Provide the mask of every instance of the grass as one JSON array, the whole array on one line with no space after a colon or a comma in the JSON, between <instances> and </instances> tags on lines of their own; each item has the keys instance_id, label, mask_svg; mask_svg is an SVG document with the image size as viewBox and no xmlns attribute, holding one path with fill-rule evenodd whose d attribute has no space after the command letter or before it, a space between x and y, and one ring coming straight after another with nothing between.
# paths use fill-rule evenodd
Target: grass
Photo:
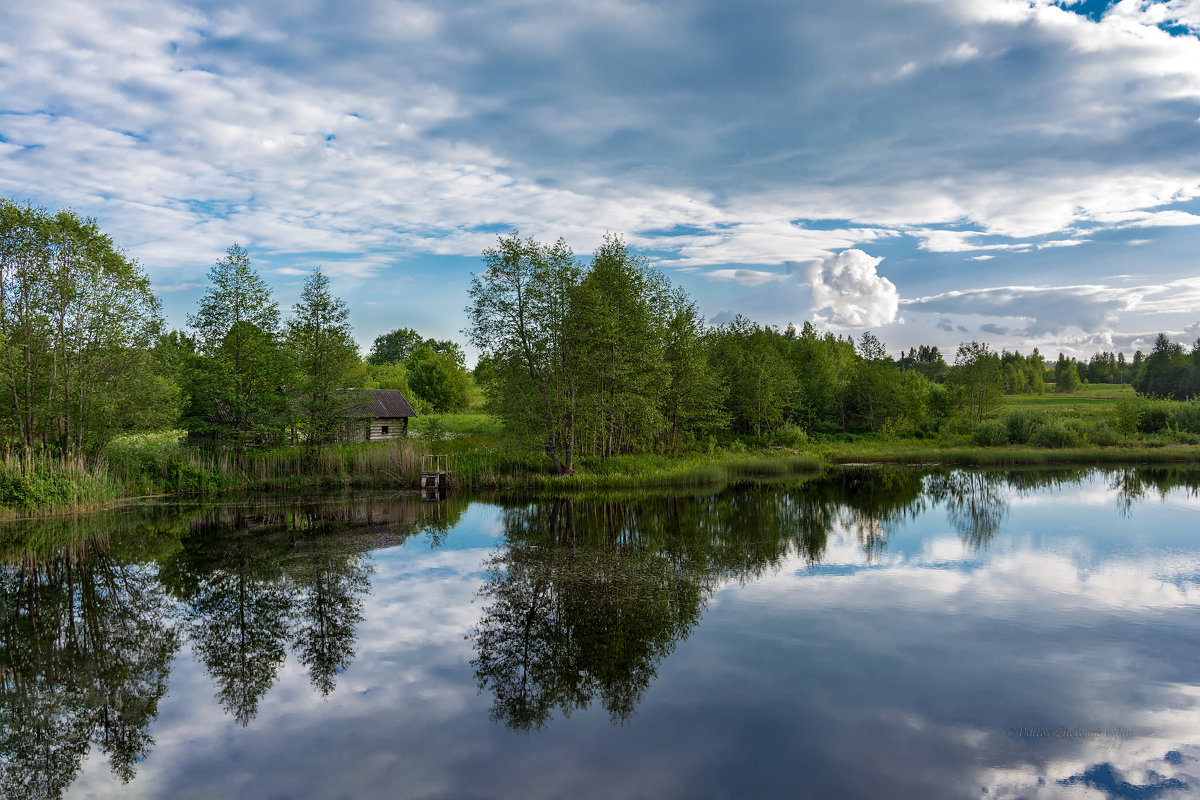
<instances>
[{"instance_id":1,"label":"grass","mask_svg":"<svg viewBox=\"0 0 1200 800\"><path fill-rule=\"evenodd\" d=\"M826 464L873 463L1002 466L1020 465L1200 462L1200 402L1139 401L1145 410L1143 432L1126 441L1113 431L1118 402L1135 396L1127 385L1092 385L1072 395L1010 396L996 416L977 427L946 422L923 438L875 434L816 436L811 441L803 431L777 432L775 439L729 436L710 441L708 452L624 455L608 459L578 456L574 475L551 475L545 456L512 443L498 419L480 411L425 416L412 419L409 439L348 444L327 448L315 458L298 447L248 452L246 469L238 469L231 454L183 447L184 431L170 431L119 438L110 445L105 462L90 465L81 461L8 457L0 465L0 516L100 507L122 497L162 494L206 494L236 491L418 488L422 454L448 453L456 487L467 490L579 490L681 486L717 483L743 478L788 475L817 469Z\"/></svg>"},{"instance_id":2,"label":"grass","mask_svg":"<svg viewBox=\"0 0 1200 800\"><path fill-rule=\"evenodd\" d=\"M32 454L10 454L0 462L0 507L11 515L45 512L63 508L84 509L104 506L122 495L124 487L102 464L89 464L81 458L55 458Z\"/></svg>"},{"instance_id":3,"label":"grass","mask_svg":"<svg viewBox=\"0 0 1200 800\"><path fill-rule=\"evenodd\" d=\"M1132 398L1137 396L1131 386L1122 384L1090 384L1073 393L1057 393L1049 391L1041 395L1013 395L1005 397L1001 413L1018 409L1050 412L1083 419L1092 419L1112 415L1115 411L1117 402L1122 398Z\"/></svg>"}]
</instances>

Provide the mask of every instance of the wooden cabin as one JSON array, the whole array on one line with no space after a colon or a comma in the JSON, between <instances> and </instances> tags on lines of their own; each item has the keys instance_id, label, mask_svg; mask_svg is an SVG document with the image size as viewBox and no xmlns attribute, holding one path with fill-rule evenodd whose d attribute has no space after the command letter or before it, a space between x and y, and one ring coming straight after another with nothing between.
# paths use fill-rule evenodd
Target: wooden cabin
<instances>
[{"instance_id":1,"label":"wooden cabin","mask_svg":"<svg viewBox=\"0 0 1200 800\"><path fill-rule=\"evenodd\" d=\"M408 419L418 415L401 391L393 389L369 389L364 391L367 396L362 415L367 420L358 438L362 440L394 439L408 437Z\"/></svg>"}]
</instances>

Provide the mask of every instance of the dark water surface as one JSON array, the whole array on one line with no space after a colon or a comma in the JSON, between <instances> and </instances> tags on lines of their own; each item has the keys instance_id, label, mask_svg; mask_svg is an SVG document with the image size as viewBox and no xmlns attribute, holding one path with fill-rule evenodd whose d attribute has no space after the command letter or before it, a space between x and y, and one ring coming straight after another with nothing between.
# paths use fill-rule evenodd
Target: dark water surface
<instances>
[{"instance_id":1,"label":"dark water surface","mask_svg":"<svg viewBox=\"0 0 1200 800\"><path fill-rule=\"evenodd\" d=\"M0 798L113 797L250 798L566 797L1173 798L1200 794L1200 472L1185 470L934 471L850 468L785 482L666 493L423 504L410 494L275 499L239 504L163 504L80 518L6 525L0 533Z\"/></svg>"}]
</instances>

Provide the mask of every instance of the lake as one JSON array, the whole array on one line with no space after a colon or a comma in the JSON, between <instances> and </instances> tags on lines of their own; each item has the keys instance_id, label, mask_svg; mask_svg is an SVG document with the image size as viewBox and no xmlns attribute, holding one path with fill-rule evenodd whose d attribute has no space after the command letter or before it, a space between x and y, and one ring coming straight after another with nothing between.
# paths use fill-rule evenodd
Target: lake
<instances>
[{"instance_id":1,"label":"lake","mask_svg":"<svg viewBox=\"0 0 1200 800\"><path fill-rule=\"evenodd\" d=\"M772 482L680 490L527 498L453 497L429 504L408 493L139 504L96 515L4 524L0 617L0 797L125 797L233 798L558 797L1175 798L1200 793L1200 469L1174 468L968 470L848 467Z\"/></svg>"}]
</instances>

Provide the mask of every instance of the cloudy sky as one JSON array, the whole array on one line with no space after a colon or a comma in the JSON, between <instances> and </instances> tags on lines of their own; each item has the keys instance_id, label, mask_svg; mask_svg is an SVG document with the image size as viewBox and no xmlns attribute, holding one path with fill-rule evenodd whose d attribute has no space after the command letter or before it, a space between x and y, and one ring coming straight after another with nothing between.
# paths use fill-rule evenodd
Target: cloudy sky
<instances>
[{"instance_id":1,"label":"cloudy sky","mask_svg":"<svg viewBox=\"0 0 1200 800\"><path fill-rule=\"evenodd\" d=\"M295 300L305 272L321 263L349 303L359 342L401 325L461 340L467 284L483 250L503 231L566 241L588 256L606 231L618 232L692 294L710 321L741 313L772 325L809 320L842 334L873 330L891 349L983 339L998 347L1076 352L1146 349L1158 330L1190 345L1200 328L1200 0L749 0L743 1L505 0L427 4L389 0L266 0L251 6L170 0L45 0L0 5L0 196L90 215L147 268L176 327L195 306L210 266L234 240L246 246L285 307Z\"/></svg>"}]
</instances>

